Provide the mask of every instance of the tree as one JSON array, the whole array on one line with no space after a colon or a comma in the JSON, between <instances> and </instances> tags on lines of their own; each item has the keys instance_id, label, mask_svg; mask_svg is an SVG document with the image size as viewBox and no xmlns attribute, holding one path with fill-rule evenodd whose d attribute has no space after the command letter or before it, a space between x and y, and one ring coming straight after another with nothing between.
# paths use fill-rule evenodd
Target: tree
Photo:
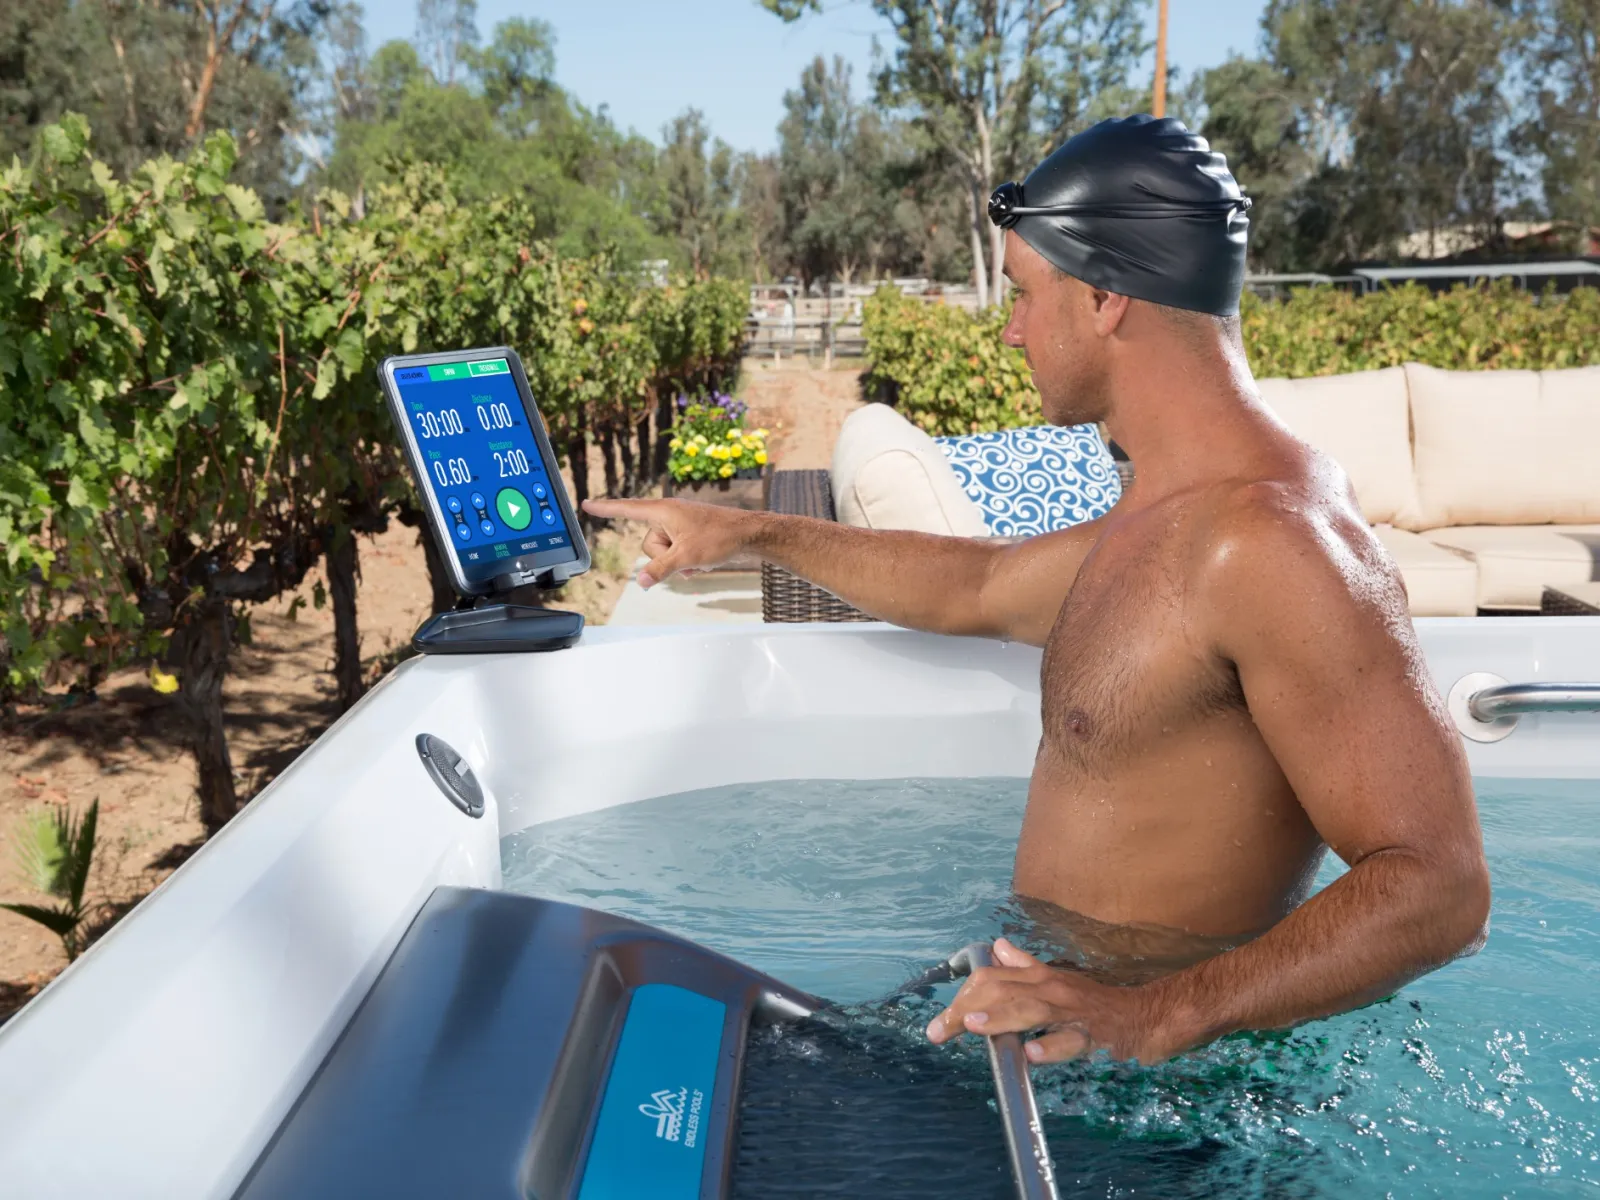
<instances>
[{"instance_id":1,"label":"tree","mask_svg":"<svg viewBox=\"0 0 1600 1200\"><path fill-rule=\"evenodd\" d=\"M518 19L500 23L486 47L464 52L455 83L437 78L415 46L402 40L386 43L368 61L348 61L341 75L348 80L332 121L332 149L312 183L334 187L354 198L359 212L372 188L397 176L407 162L429 162L449 170L462 197L482 201L498 195L521 195L531 204L542 233L570 254L586 254L614 245L626 259L657 257L664 251L648 220L659 208L655 150L643 137L621 134L604 114L587 111L554 83L554 40L547 25Z\"/></svg>"},{"instance_id":2,"label":"tree","mask_svg":"<svg viewBox=\"0 0 1600 1200\"><path fill-rule=\"evenodd\" d=\"M739 239L734 151L725 143L711 136L702 113L691 107L663 128L664 147L659 163L662 204L656 221L659 231L674 238L683 249L691 275L698 280L706 279L725 264L737 258Z\"/></svg>"},{"instance_id":3,"label":"tree","mask_svg":"<svg viewBox=\"0 0 1600 1200\"><path fill-rule=\"evenodd\" d=\"M974 281L981 307L1003 295L1003 232L986 221L989 192L1006 178L1021 174L1053 145L1098 116L1138 95L1128 85L1129 74L1148 48L1143 36L1143 0L873 0L873 9L893 26L896 44L876 78L878 98L886 109L907 114L949 165L966 200ZM820 7L820 0L762 0L764 6L789 21Z\"/></svg>"},{"instance_id":4,"label":"tree","mask_svg":"<svg viewBox=\"0 0 1600 1200\"><path fill-rule=\"evenodd\" d=\"M802 72L799 86L784 95L785 116L780 125L779 186L785 237L791 259L806 285L814 278L850 280L864 264L874 273L883 253L896 199L884 175L885 137L879 117L869 109L856 103L851 93L849 64L837 56L830 69L820 56Z\"/></svg>"},{"instance_id":5,"label":"tree","mask_svg":"<svg viewBox=\"0 0 1600 1200\"><path fill-rule=\"evenodd\" d=\"M1552 218L1577 224L1581 231L1573 252L1587 252L1587 228L1600 224L1600 0L1532 0L1519 6L1527 36L1522 42L1524 57L1523 76L1530 81L1532 111L1518 129L1517 143L1537 157L1545 209Z\"/></svg>"},{"instance_id":6,"label":"tree","mask_svg":"<svg viewBox=\"0 0 1600 1200\"><path fill-rule=\"evenodd\" d=\"M448 86L456 81L457 71L470 62L478 41L476 21L477 0L417 0L416 13L418 43L429 60L429 64L436 79Z\"/></svg>"},{"instance_id":7,"label":"tree","mask_svg":"<svg viewBox=\"0 0 1600 1200\"><path fill-rule=\"evenodd\" d=\"M318 71L317 42L335 10L334 0L174 0L157 4L110 0L34 0L0 7L0 157L28 153L40 129L72 110L86 114L99 133L99 150L118 173L126 176L151 157L185 154L211 130L229 131L240 149L240 179L261 191L275 209L288 199L299 158L298 139L309 94Z\"/></svg>"},{"instance_id":8,"label":"tree","mask_svg":"<svg viewBox=\"0 0 1600 1200\"><path fill-rule=\"evenodd\" d=\"M745 152L736 161L735 178L746 248L742 260L756 282L769 282L781 278L787 270L789 257L784 236L784 212L782 198L782 174L775 154L761 155Z\"/></svg>"},{"instance_id":9,"label":"tree","mask_svg":"<svg viewBox=\"0 0 1600 1200\"><path fill-rule=\"evenodd\" d=\"M1203 130L1235 165L1241 181L1258 200L1252 249L1260 266L1280 270L1324 269L1360 259L1395 254L1408 234L1419 240L1427 257L1455 252L1463 241L1481 241L1493 235L1516 193L1516 175L1509 144L1515 102L1509 94L1507 60L1520 39L1520 24L1504 5L1483 0L1448 4L1419 0L1272 0L1263 17L1263 58L1233 61L1206 74L1205 93L1210 111Z\"/></svg>"}]
</instances>

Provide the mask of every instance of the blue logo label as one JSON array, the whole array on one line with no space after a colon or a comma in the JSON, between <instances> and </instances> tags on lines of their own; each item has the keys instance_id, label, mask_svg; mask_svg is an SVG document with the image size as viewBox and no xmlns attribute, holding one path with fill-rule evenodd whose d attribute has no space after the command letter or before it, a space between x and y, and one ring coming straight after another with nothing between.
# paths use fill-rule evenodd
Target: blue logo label
<instances>
[{"instance_id":1,"label":"blue logo label","mask_svg":"<svg viewBox=\"0 0 1600 1200\"><path fill-rule=\"evenodd\" d=\"M427 382L427 372L425 368L414 368L395 371L395 377L397 383Z\"/></svg>"},{"instance_id":2,"label":"blue logo label","mask_svg":"<svg viewBox=\"0 0 1600 1200\"><path fill-rule=\"evenodd\" d=\"M606 1087L579 1194L580 1200L694 1200L699 1195L705 1157L706 1124L710 1114L726 1011L722 1003L674 985L647 984L635 989Z\"/></svg>"}]
</instances>

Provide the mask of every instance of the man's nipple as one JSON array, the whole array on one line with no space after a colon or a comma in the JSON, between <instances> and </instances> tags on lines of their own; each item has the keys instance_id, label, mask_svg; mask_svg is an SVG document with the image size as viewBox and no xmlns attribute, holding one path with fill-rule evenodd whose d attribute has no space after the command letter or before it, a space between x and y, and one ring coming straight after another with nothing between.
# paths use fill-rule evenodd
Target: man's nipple
<instances>
[{"instance_id":1,"label":"man's nipple","mask_svg":"<svg viewBox=\"0 0 1600 1200\"><path fill-rule=\"evenodd\" d=\"M1086 711L1080 708L1069 708L1063 715L1063 726L1065 730L1076 738L1085 739L1089 737L1093 728L1092 718Z\"/></svg>"}]
</instances>

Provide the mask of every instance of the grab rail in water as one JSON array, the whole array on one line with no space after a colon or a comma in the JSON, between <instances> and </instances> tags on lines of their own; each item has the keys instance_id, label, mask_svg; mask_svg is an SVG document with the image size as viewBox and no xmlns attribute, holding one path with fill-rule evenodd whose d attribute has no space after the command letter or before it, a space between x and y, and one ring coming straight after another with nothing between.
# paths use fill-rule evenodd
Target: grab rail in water
<instances>
[{"instance_id":1,"label":"grab rail in water","mask_svg":"<svg viewBox=\"0 0 1600 1200\"><path fill-rule=\"evenodd\" d=\"M1456 681L1447 698L1447 707L1459 731L1474 742L1494 742L1510 736L1522 715L1556 712L1600 712L1600 683L1580 682L1563 683L1535 682L1511 683L1502 677L1488 672L1472 672Z\"/></svg>"},{"instance_id":2,"label":"grab rail in water","mask_svg":"<svg viewBox=\"0 0 1600 1200\"><path fill-rule=\"evenodd\" d=\"M1028 1064L1019 1034L1009 1033L985 1038L1014 1178L1019 1200L1059 1200L1052 1163L1032 1087ZM966 976L979 968L994 965L990 944L980 942L968 945L947 961L953 976Z\"/></svg>"}]
</instances>

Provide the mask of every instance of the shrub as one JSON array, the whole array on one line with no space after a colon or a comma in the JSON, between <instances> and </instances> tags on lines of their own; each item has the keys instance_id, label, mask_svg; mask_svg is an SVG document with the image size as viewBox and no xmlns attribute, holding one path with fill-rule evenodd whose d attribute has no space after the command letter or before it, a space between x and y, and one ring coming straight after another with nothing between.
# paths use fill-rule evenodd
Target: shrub
<instances>
[{"instance_id":1,"label":"shrub","mask_svg":"<svg viewBox=\"0 0 1600 1200\"><path fill-rule=\"evenodd\" d=\"M248 633L248 607L293 588L325 557L334 604L340 696L350 703L359 692L353 532L419 513L373 373L382 356L403 351L508 344L520 350L558 452L566 452L580 499L587 490L587 447L599 441L612 494L628 494L654 475L657 399L678 395L682 380L728 376L738 363L744 292L725 280L655 288L606 255L568 260L536 237L530 208L517 197L462 205L439 170L411 165L370 197L363 217L338 195L324 196L311 225L269 223L259 197L229 180L236 149L225 133L208 136L183 162L157 158L123 181L91 156L87 123L74 114L43 131L38 161L0 169L0 697L62 684L91 690L108 671L141 660L176 665L176 700L198 765L201 819L214 830L238 808L220 704L232 644ZM668 421L658 418L662 470Z\"/></svg>"},{"instance_id":2,"label":"shrub","mask_svg":"<svg viewBox=\"0 0 1600 1200\"><path fill-rule=\"evenodd\" d=\"M904 296L893 287L880 288L863 306L863 331L867 344L866 360L873 375L892 384L900 411L931 435L956 435L1038 424L1042 421L1040 402L1021 352L1005 346L1000 337L1009 310L993 309L974 315L956 308Z\"/></svg>"},{"instance_id":3,"label":"shrub","mask_svg":"<svg viewBox=\"0 0 1600 1200\"><path fill-rule=\"evenodd\" d=\"M1284 301L1263 301L1247 293L1241 311L1244 341L1255 375L1299 377L1374 369L1413 361L1448 369L1562 368L1600 363L1600 289L1580 288L1563 297L1531 294L1502 281L1489 287L1460 286L1439 295L1415 284L1358 295L1327 287L1297 289ZM1039 400L1020 353L1000 343L1006 309L977 314L913 299L885 287L867 301L862 314L869 370L893 388L901 411L930 434L959 434L1035 424L1042 420Z\"/></svg>"},{"instance_id":4,"label":"shrub","mask_svg":"<svg viewBox=\"0 0 1600 1200\"><path fill-rule=\"evenodd\" d=\"M17 871L28 886L55 899L50 907L28 903L2 903L0 907L44 926L59 936L69 962L77 957L83 947L84 933L83 924L89 910L84 896L96 845L98 802L96 798L81 817L64 805L24 814L13 833Z\"/></svg>"}]
</instances>

